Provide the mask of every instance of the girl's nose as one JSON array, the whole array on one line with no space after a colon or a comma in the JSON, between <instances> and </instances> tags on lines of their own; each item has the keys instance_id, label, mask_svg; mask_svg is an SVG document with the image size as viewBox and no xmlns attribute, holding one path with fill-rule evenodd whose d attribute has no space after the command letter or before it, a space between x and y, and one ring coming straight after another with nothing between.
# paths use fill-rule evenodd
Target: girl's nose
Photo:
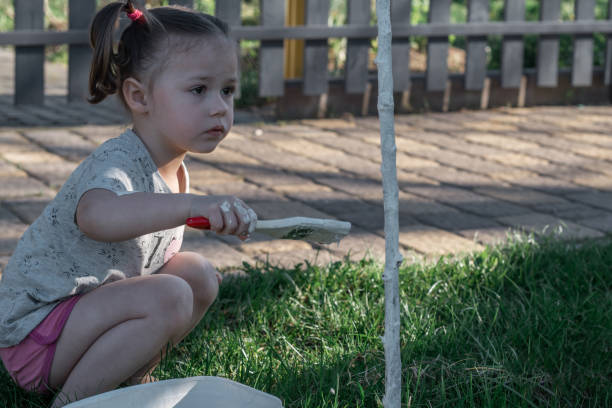
<instances>
[{"instance_id":1,"label":"girl's nose","mask_svg":"<svg viewBox=\"0 0 612 408\"><path fill-rule=\"evenodd\" d=\"M223 95L217 95L211 103L211 108L210 115L212 116L216 116L221 117L226 115L228 111L229 107L229 106L227 102L222 96Z\"/></svg>"}]
</instances>

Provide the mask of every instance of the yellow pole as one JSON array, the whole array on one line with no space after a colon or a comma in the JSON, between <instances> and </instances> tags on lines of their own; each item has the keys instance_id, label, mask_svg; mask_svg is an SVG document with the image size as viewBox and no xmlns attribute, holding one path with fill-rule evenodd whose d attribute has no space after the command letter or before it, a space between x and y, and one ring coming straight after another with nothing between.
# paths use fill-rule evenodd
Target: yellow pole
<instances>
[{"instance_id":1,"label":"yellow pole","mask_svg":"<svg viewBox=\"0 0 612 408\"><path fill-rule=\"evenodd\" d=\"M285 61L284 68L284 75L285 79L299 78L303 76L303 62L304 40L299 40L294 39L290 40L284 40L284 57ZM285 20L286 26L293 26L304 25L305 21L305 0L287 0L286 15L286 19Z\"/></svg>"}]
</instances>

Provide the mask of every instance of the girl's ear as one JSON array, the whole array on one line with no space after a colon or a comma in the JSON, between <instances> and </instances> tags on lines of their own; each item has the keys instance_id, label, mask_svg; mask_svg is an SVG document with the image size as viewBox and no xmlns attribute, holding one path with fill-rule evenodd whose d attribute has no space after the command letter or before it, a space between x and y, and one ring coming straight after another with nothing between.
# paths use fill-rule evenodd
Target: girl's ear
<instances>
[{"instance_id":1,"label":"girl's ear","mask_svg":"<svg viewBox=\"0 0 612 408\"><path fill-rule=\"evenodd\" d=\"M132 112L143 114L145 114L149 111L147 89L140 81L132 77L130 77L123 81L122 90L124 98L127 105Z\"/></svg>"}]
</instances>

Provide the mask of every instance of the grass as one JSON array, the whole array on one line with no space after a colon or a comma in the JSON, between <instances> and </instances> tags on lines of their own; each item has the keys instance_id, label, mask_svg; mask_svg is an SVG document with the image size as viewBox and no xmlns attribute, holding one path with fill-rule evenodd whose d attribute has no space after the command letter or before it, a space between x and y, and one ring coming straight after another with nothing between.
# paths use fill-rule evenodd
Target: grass
<instances>
[{"instance_id":1,"label":"grass","mask_svg":"<svg viewBox=\"0 0 612 408\"><path fill-rule=\"evenodd\" d=\"M461 259L441 258L437 263L405 265L401 269L403 407L603 407L612 405L612 290L612 242L563 243L552 239L540 242L527 238L516 238L510 243ZM235 380L281 397L285 407L380 407L384 389L384 354L380 338L384 325L383 308L382 265L364 259L358 262L336 262L320 268L304 264L286 270L267 265L244 265L245 277L224 281L217 301L195 331L163 361L156 373L162 379L212 374ZM3 371L0 383L0 405L10 407L43 407L48 401L16 389Z\"/></svg>"}]
</instances>

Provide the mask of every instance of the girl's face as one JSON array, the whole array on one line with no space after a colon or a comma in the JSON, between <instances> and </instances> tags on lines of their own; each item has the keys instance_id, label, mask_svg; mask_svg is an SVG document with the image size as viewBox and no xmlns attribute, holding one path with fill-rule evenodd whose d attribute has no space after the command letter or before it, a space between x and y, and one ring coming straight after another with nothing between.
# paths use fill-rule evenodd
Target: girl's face
<instances>
[{"instance_id":1,"label":"girl's face","mask_svg":"<svg viewBox=\"0 0 612 408\"><path fill-rule=\"evenodd\" d=\"M205 37L199 42L189 39L196 45L185 51L168 53L172 60L163 62L165 66L150 85L152 99L149 120L153 121L153 128L157 135L156 139L168 153L180 155L186 152L208 153L213 151L219 143L228 133L233 123L233 104L234 92L237 86L237 58L234 48L228 39L215 37Z\"/></svg>"}]
</instances>

